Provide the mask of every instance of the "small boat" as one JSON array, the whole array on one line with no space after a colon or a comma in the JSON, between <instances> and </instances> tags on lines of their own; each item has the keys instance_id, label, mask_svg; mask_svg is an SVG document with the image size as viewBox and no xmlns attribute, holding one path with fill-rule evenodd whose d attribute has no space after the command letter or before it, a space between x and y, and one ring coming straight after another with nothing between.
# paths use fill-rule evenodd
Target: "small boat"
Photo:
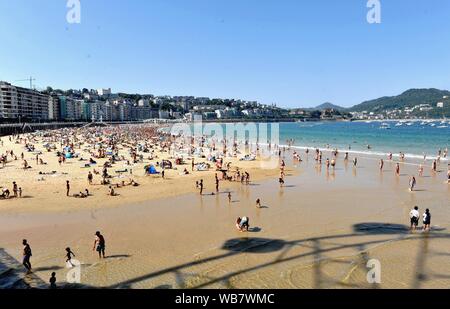
<instances>
[{"instance_id":1,"label":"small boat","mask_svg":"<svg viewBox=\"0 0 450 309\"><path fill-rule=\"evenodd\" d=\"M380 127L380 129L384 129L388 130L391 129L390 125L387 123L382 123Z\"/></svg>"}]
</instances>

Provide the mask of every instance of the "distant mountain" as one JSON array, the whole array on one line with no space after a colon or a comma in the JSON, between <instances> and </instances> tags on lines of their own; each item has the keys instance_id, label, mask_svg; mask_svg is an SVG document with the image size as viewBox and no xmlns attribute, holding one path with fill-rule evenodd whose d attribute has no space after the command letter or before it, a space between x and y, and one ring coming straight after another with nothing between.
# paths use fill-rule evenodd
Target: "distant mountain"
<instances>
[{"instance_id":1,"label":"distant mountain","mask_svg":"<svg viewBox=\"0 0 450 309\"><path fill-rule=\"evenodd\" d=\"M326 102L314 108L314 109L319 110L332 109L336 110L341 111L345 110L346 108L337 105L331 104L333 103Z\"/></svg>"},{"instance_id":2,"label":"distant mountain","mask_svg":"<svg viewBox=\"0 0 450 309\"><path fill-rule=\"evenodd\" d=\"M406 91L398 96L384 97L364 102L349 109L349 111L356 112L360 112L365 111L377 113L383 112L387 110L400 109L407 107L413 107L420 104L429 104L434 107L439 102L446 102L450 101L450 91L431 88L432 89L411 89ZM442 99L447 95L448 99Z\"/></svg>"}]
</instances>

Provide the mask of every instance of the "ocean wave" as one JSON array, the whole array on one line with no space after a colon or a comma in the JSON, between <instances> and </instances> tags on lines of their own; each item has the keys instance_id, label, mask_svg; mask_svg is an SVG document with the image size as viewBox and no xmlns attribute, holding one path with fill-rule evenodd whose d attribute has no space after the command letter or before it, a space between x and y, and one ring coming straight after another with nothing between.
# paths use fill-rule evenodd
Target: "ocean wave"
<instances>
[{"instance_id":1,"label":"ocean wave","mask_svg":"<svg viewBox=\"0 0 450 309\"><path fill-rule=\"evenodd\" d=\"M338 148L338 153L344 153L348 152L350 154L356 154L371 157L385 157L389 156L389 152L381 152L366 150L344 150ZM308 149L311 150L318 149L321 151L326 151L330 152L334 150L331 148L323 148L312 146L291 146L291 148L300 150L304 150ZM410 153L404 153L406 159L410 159L421 160L423 161L424 156L422 155ZM426 156L426 160L436 160L439 158L436 156ZM441 157L439 160L449 162L449 157L445 158ZM393 158L400 158L400 154L393 154ZM280 145L280 147L284 147L288 148L288 145Z\"/></svg>"}]
</instances>

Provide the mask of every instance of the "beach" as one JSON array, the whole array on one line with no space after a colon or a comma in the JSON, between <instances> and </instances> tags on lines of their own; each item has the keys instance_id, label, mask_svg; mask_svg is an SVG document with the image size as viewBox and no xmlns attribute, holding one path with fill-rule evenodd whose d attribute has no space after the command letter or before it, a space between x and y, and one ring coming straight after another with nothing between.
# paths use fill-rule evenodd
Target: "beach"
<instances>
[{"instance_id":1,"label":"beach","mask_svg":"<svg viewBox=\"0 0 450 309\"><path fill-rule=\"evenodd\" d=\"M113 184L135 180L139 185L116 188L117 196L108 196L108 185L99 185L102 177L94 175L93 185L88 185L87 172L104 164L109 158L97 159L96 167L84 168L85 162L74 158L60 165L55 153L42 151L41 157L47 165L36 165L33 152L25 153L25 158L33 168L24 170L20 159L8 163L0 170L2 186L11 188L12 180L24 189L22 198L0 200L0 255L9 257L0 268L0 286L23 283L38 287L46 287L51 272L56 272L59 286L81 288L245 288L447 288L450 283L450 208L450 187L446 182L447 162L441 163L436 174L426 164L423 178L416 175L421 160L409 159L400 163L400 175L396 176L394 170L398 159L389 162L385 157L357 153L358 165L354 168L351 161L356 154L351 154L348 162L341 151L337 158L335 169L317 164L311 151L308 155L302 150L288 149L281 154L287 165L284 187L278 184L279 169L261 169L259 160L241 161L237 158L228 158L232 166L250 172L251 183L220 181L219 193L214 192L214 167L204 172L195 171L183 176L183 169L191 170L190 161L174 170L168 168L164 179L159 175L145 175L144 166L166 159L173 160L170 153L156 147L153 160L144 159L131 166L119 161L108 170ZM409 212L417 204L421 213L429 207L433 215L431 233L409 232ZM64 249L70 246L81 263L81 283L73 285L64 282L69 270L64 263ZM33 275L25 276L21 266L22 242L25 237L33 248ZM373 259L381 263L381 282L375 286L367 282L367 262ZM107 258L101 261L92 249L95 231L101 231L106 239ZM12 149L18 157L25 147L3 137L2 152ZM237 217L250 217L250 232L239 232L234 225ZM89 188L91 196L82 198L66 197L66 180L70 180L72 194ZM408 182L411 175L417 176L417 187L412 193L408 189ZM202 178L205 182L204 196L199 194L194 183ZM302 163L292 160L294 150L302 157ZM380 172L378 164L381 157L386 160L384 169ZM118 150L128 159L127 147ZM261 199L262 208L255 207L256 199ZM324 150L324 158L331 158L329 151ZM37 149L44 150L42 144L35 142ZM228 191L232 196L232 202L228 202ZM74 149L83 155L82 147ZM199 164L207 159L196 159ZM38 175L53 172L57 174Z\"/></svg>"}]
</instances>

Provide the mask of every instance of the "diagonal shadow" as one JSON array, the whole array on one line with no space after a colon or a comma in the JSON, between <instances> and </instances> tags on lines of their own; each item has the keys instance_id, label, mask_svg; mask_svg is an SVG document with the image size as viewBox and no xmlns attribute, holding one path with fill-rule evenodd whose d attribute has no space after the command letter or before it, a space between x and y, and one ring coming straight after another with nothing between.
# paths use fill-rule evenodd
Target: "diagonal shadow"
<instances>
[{"instance_id":1,"label":"diagonal shadow","mask_svg":"<svg viewBox=\"0 0 450 309\"><path fill-rule=\"evenodd\" d=\"M232 272L204 283L199 284L192 288L203 288L215 283L227 280L232 277L274 265L284 263L301 258L311 256L317 261L324 259L323 254L351 248L362 250L368 246L395 241L400 241L406 238L423 238L419 235L411 235L407 226L395 224L377 223L360 223L353 226L353 233L308 238L286 242L287 241L276 239L252 238L247 238L233 239L226 241L222 248L230 252L218 255L168 268L132 279L110 286L111 289L122 284L128 285L153 278L171 272L177 272L181 269L206 263L245 253L254 253L252 254L282 251L278 257L272 261L238 271ZM322 248L321 241L366 236L372 235L384 235L388 236L399 235L395 238L385 238L380 240L366 241L342 245L337 244L329 248ZM312 251L288 257L285 257L290 249L294 246L310 246L306 243L312 243ZM317 263L314 270L314 287L319 288L322 286L321 278L323 278L320 263ZM450 234L431 234L427 237L438 238L450 238ZM364 261L369 259L367 255L361 257Z\"/></svg>"},{"instance_id":2,"label":"diagonal shadow","mask_svg":"<svg viewBox=\"0 0 450 309\"><path fill-rule=\"evenodd\" d=\"M3 248L0 248L0 289L21 289L44 288L47 286L39 277L33 274L26 274L24 266L13 257L6 252Z\"/></svg>"},{"instance_id":3,"label":"diagonal shadow","mask_svg":"<svg viewBox=\"0 0 450 309\"><path fill-rule=\"evenodd\" d=\"M207 282L200 283L190 288L204 288L215 283L228 282L230 278L257 270L307 257L312 257L314 261L313 270L313 288L323 288L326 276L323 272L321 260L334 260L326 257L325 253L335 252L346 249L354 249L360 252L357 264L362 264L370 259L367 252L368 246L391 242L401 241L407 239L418 239L425 243L421 246L426 250L420 250L417 257L417 274L425 274L425 263L430 254L426 244L431 239L450 239L450 233L442 233L442 228L438 233L420 234L410 234L408 226L372 222L353 225L353 232L337 235L330 235L300 239L291 241L286 241L279 239L274 239L251 237L231 239L226 241L221 248L228 252L166 268L118 283L109 286L108 288L131 288L133 284L148 280L169 273L173 273L179 286L182 286L182 274L184 269L224 259L242 254L262 254L280 251L279 255L273 260L250 267L225 274L216 278L207 277ZM347 244L331 243L330 240L349 239L357 237L375 235L384 235L383 239L351 242ZM291 256L287 256L290 250L295 246L299 246L311 249L312 251ZM417 275L411 287L420 287L422 282L431 278ZM0 248L0 266L3 264L5 251ZM335 282L346 287L357 286L344 282ZM16 268L21 264L9 256ZM94 288L81 285L72 288ZM20 275L15 273L16 281L20 281ZM2 271L0 267L0 287L1 285ZM444 273L440 275L441 279L445 277ZM324 241L328 247L324 248Z\"/></svg>"}]
</instances>

